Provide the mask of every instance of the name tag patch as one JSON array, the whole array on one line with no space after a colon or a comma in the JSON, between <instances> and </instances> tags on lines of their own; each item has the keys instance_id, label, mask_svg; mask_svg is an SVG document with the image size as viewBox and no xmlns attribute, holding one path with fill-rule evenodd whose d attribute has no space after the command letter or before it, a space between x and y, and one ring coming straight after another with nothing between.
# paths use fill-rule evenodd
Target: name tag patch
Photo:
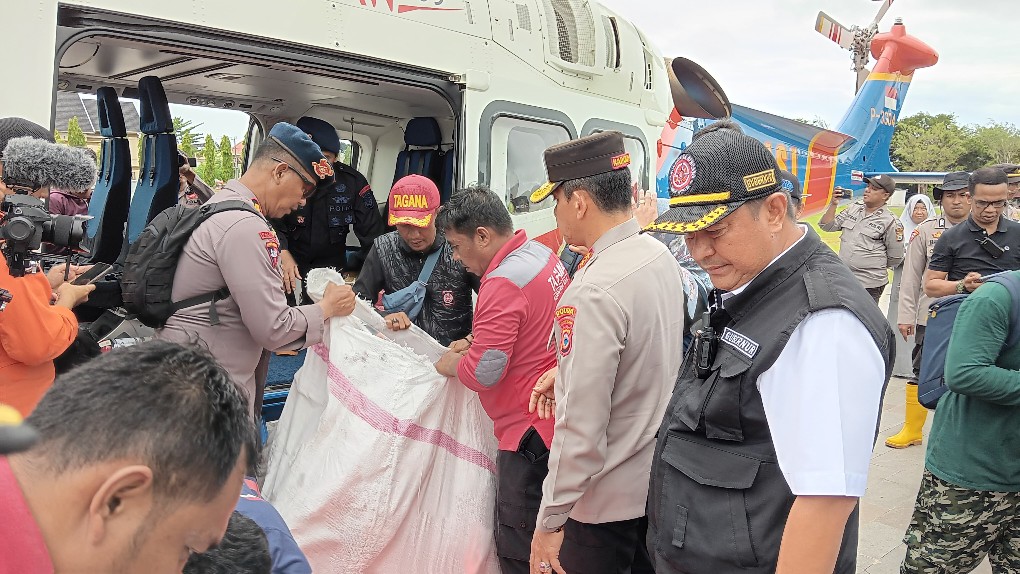
<instances>
[{"instance_id":1,"label":"name tag patch","mask_svg":"<svg viewBox=\"0 0 1020 574\"><path fill-rule=\"evenodd\" d=\"M746 356L747 358L751 359L755 356L759 349L760 345L746 336L735 331L727 327L724 330L719 340L726 343L735 350Z\"/></svg>"}]
</instances>

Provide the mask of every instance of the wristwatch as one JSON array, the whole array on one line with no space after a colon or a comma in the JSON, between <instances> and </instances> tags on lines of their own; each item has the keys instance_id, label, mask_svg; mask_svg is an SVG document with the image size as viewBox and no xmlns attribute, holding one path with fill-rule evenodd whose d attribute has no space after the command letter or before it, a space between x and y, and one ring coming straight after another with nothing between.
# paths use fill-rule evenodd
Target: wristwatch
<instances>
[{"instance_id":1,"label":"wristwatch","mask_svg":"<svg viewBox=\"0 0 1020 574\"><path fill-rule=\"evenodd\" d=\"M967 292L967 291L964 280L959 280L956 285L956 292L959 294L963 294Z\"/></svg>"}]
</instances>

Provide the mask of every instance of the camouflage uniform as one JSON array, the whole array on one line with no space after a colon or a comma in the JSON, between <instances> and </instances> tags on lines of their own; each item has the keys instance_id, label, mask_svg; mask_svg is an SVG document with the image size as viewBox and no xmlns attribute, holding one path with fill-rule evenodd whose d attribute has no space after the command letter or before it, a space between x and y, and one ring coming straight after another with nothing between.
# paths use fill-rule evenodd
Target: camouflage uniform
<instances>
[{"instance_id":1,"label":"camouflage uniform","mask_svg":"<svg viewBox=\"0 0 1020 574\"><path fill-rule=\"evenodd\" d=\"M1020 492L1002 492L980 491L956 486L939 478L925 470L912 519L903 540L907 547L906 556L901 566L901 574L946 574L971 572L988 555L994 573L1020 573Z\"/></svg>"}]
</instances>

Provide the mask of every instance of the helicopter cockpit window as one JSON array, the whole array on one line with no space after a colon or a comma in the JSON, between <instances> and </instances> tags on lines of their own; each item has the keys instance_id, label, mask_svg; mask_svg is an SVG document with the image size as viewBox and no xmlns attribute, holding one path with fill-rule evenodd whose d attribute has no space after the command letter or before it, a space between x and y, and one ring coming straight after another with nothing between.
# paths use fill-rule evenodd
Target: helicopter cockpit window
<instances>
[{"instance_id":1,"label":"helicopter cockpit window","mask_svg":"<svg viewBox=\"0 0 1020 574\"><path fill-rule=\"evenodd\" d=\"M493 124L492 130L493 152L493 182L496 186L502 181L506 195L508 210L512 213L524 213L549 208L554 204L551 197L537 204L530 203L529 197L532 192L546 182L543 154L547 148L558 143L566 142L570 139L569 132L563 126L532 121L518 118L500 117ZM505 174L498 174L500 165L505 166Z\"/></svg>"},{"instance_id":2,"label":"helicopter cockpit window","mask_svg":"<svg viewBox=\"0 0 1020 574\"><path fill-rule=\"evenodd\" d=\"M647 165L646 155L643 143L636 138L625 136L624 141L626 151L630 154L631 160L630 168L631 174L632 188L635 194L643 187L644 177L644 173Z\"/></svg>"}]
</instances>

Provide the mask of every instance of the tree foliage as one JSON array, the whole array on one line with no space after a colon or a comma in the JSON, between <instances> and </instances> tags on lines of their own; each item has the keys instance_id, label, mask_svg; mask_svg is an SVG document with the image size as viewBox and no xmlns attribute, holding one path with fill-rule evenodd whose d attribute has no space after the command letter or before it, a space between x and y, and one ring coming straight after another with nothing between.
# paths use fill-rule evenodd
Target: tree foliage
<instances>
[{"instance_id":1,"label":"tree foliage","mask_svg":"<svg viewBox=\"0 0 1020 574\"><path fill-rule=\"evenodd\" d=\"M87 144L87 139L79 123L79 120L77 116L72 116L68 122L67 137L67 144L74 147L85 147Z\"/></svg>"},{"instance_id":2,"label":"tree foliage","mask_svg":"<svg viewBox=\"0 0 1020 574\"><path fill-rule=\"evenodd\" d=\"M201 154L201 161L199 161L196 172L201 179L211 186L214 183L218 175L218 162L216 145L212 135L206 134L204 145Z\"/></svg>"},{"instance_id":3,"label":"tree foliage","mask_svg":"<svg viewBox=\"0 0 1020 574\"><path fill-rule=\"evenodd\" d=\"M829 125L821 116L816 114L812 119L800 118L794 118L794 120L802 123L814 126L820 128L825 129L829 129Z\"/></svg>"},{"instance_id":4,"label":"tree foliage","mask_svg":"<svg viewBox=\"0 0 1020 574\"><path fill-rule=\"evenodd\" d=\"M177 139L179 150L189 157L196 157L197 151L197 140L202 135L195 131L203 124L196 124L191 120L187 120L175 116L172 120Z\"/></svg>"},{"instance_id":5,"label":"tree foliage","mask_svg":"<svg viewBox=\"0 0 1020 574\"><path fill-rule=\"evenodd\" d=\"M228 136L223 135L220 140L218 149L219 157L219 162L218 179L225 182L235 177L234 171L233 146Z\"/></svg>"},{"instance_id":6,"label":"tree foliage","mask_svg":"<svg viewBox=\"0 0 1020 574\"><path fill-rule=\"evenodd\" d=\"M899 120L891 145L891 158L898 169L905 171L934 171L973 170L983 166L999 163L1020 163L1020 130L1014 124L991 122L986 125L960 125L953 114L937 114L919 113Z\"/></svg>"},{"instance_id":7,"label":"tree foliage","mask_svg":"<svg viewBox=\"0 0 1020 574\"><path fill-rule=\"evenodd\" d=\"M977 127L975 131L975 136L989 156L991 163L1020 163L1020 132L1015 125L993 122L989 125Z\"/></svg>"}]
</instances>

